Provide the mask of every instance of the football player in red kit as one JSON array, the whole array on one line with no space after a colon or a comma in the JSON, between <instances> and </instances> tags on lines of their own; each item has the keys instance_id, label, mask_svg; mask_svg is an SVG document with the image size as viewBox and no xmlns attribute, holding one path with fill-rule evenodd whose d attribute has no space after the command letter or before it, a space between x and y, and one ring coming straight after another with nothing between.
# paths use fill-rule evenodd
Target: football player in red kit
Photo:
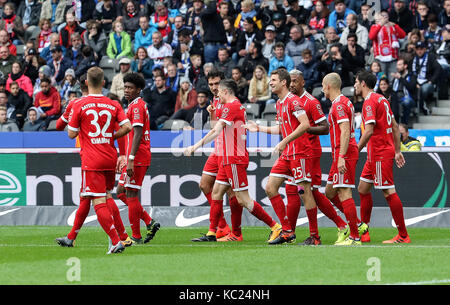
<instances>
[{"instance_id":1,"label":"football player in red kit","mask_svg":"<svg viewBox=\"0 0 450 305\"><path fill-rule=\"evenodd\" d=\"M360 72L357 75L354 87L356 95L361 95L364 99L362 115L364 126L364 131L358 144L358 148L360 152L367 144L367 159L365 163L358 188L361 201L361 220L369 224L373 203L371 193L372 184L375 189L381 189L385 198L389 205L394 220L397 226L398 234L390 240L383 241L383 243L411 243L410 238L406 229L403 212L403 205L396 191L393 179L393 165L395 160L397 167L402 168L406 162L400 150L400 137L398 125L391 110L389 101L383 96L374 92L373 89L376 83L376 77L372 74L368 72ZM370 242L370 237L368 231L362 237L363 242Z\"/></svg>"}]
</instances>

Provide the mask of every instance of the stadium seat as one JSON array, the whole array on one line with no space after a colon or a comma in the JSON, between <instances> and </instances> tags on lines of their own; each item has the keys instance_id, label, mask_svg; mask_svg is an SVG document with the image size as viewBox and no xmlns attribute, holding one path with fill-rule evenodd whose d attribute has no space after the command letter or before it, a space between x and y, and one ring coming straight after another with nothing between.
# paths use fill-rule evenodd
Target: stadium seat
<instances>
[{"instance_id":1,"label":"stadium seat","mask_svg":"<svg viewBox=\"0 0 450 305\"><path fill-rule=\"evenodd\" d=\"M56 127L57 120L54 120L50 121L50 122L47 128L47 131L55 131L57 130Z\"/></svg>"},{"instance_id":2,"label":"stadium seat","mask_svg":"<svg viewBox=\"0 0 450 305\"><path fill-rule=\"evenodd\" d=\"M342 88L342 94L348 98L353 98L354 94L354 87L350 86Z\"/></svg>"},{"instance_id":3,"label":"stadium seat","mask_svg":"<svg viewBox=\"0 0 450 305\"><path fill-rule=\"evenodd\" d=\"M17 50L17 56L21 56L25 54L25 52L26 46L24 45L18 45L16 46Z\"/></svg>"},{"instance_id":4,"label":"stadium seat","mask_svg":"<svg viewBox=\"0 0 450 305\"><path fill-rule=\"evenodd\" d=\"M115 59L112 59L107 56L103 56L100 61L99 66L99 67L103 69L104 73L104 75L109 84L111 84L112 80L116 73L116 66L117 64Z\"/></svg>"},{"instance_id":5,"label":"stadium seat","mask_svg":"<svg viewBox=\"0 0 450 305\"><path fill-rule=\"evenodd\" d=\"M313 96L317 99L319 99L320 95L321 97L322 91L322 87L317 87L315 88L314 88L312 92L312 96Z\"/></svg>"},{"instance_id":6,"label":"stadium seat","mask_svg":"<svg viewBox=\"0 0 450 305\"><path fill-rule=\"evenodd\" d=\"M277 112L276 107L276 103L269 103L271 104L266 104L265 108L261 115L264 120L264 116L270 114L276 114Z\"/></svg>"},{"instance_id":7,"label":"stadium seat","mask_svg":"<svg viewBox=\"0 0 450 305\"><path fill-rule=\"evenodd\" d=\"M248 119L254 119L259 116L259 111L260 105L258 104L250 103L246 103L242 105L246 108L246 114Z\"/></svg>"},{"instance_id":8,"label":"stadium seat","mask_svg":"<svg viewBox=\"0 0 450 305\"><path fill-rule=\"evenodd\" d=\"M262 119L258 119L256 121L255 119L255 123L258 125L265 126L270 126L270 122L268 120Z\"/></svg>"},{"instance_id":9,"label":"stadium seat","mask_svg":"<svg viewBox=\"0 0 450 305\"><path fill-rule=\"evenodd\" d=\"M262 114L262 119L269 121L275 121L276 119L276 113L264 113L266 114Z\"/></svg>"},{"instance_id":10,"label":"stadium seat","mask_svg":"<svg viewBox=\"0 0 450 305\"><path fill-rule=\"evenodd\" d=\"M183 120L166 120L161 128L161 130L182 130L185 126L189 126L189 123Z\"/></svg>"}]
</instances>

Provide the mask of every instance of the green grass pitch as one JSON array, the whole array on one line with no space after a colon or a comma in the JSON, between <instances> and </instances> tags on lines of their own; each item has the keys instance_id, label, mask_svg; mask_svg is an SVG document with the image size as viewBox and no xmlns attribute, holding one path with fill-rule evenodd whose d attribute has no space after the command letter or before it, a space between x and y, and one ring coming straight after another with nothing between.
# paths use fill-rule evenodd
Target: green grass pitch
<instances>
[{"instance_id":1,"label":"green grass pitch","mask_svg":"<svg viewBox=\"0 0 450 305\"><path fill-rule=\"evenodd\" d=\"M207 228L171 228L163 227L149 244L129 247L121 254L107 255L107 237L100 227L84 227L79 234L74 248L61 248L53 240L69 233L70 227L18 226L0 226L0 285L20 284L53 284L88 285L92 284L197 285L255 285L262 284L307 285L326 284L336 285L345 284L367 285L380 284L450 284L450 229L409 228L412 243L408 245L383 245L381 241L394 237L396 229L371 228L372 242L359 247L333 247L336 236L336 228L320 228L323 246L303 247L296 244L273 246L265 244L269 230L262 227L243 228L244 241L236 243L192 243L189 239L200 236L200 232L206 232ZM297 230L297 244L307 236L307 228L300 226ZM73 267L79 268L73 274Z\"/></svg>"}]
</instances>

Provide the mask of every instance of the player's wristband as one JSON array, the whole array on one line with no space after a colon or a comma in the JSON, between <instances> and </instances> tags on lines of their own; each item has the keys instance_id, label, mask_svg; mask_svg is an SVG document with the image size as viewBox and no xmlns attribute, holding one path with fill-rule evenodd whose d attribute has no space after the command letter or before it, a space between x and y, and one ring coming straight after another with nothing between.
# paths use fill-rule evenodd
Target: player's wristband
<instances>
[{"instance_id":1,"label":"player's wristband","mask_svg":"<svg viewBox=\"0 0 450 305\"><path fill-rule=\"evenodd\" d=\"M135 156L133 155L129 155L128 159L130 160L134 160L135 158Z\"/></svg>"}]
</instances>

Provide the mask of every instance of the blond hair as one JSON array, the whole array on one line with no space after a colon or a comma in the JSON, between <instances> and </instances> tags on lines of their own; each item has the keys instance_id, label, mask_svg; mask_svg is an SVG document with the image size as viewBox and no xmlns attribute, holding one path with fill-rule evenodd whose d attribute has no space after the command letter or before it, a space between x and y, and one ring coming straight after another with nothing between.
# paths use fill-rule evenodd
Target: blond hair
<instances>
[{"instance_id":1,"label":"blond hair","mask_svg":"<svg viewBox=\"0 0 450 305\"><path fill-rule=\"evenodd\" d=\"M260 65L257 65L254 70L252 79L250 81L250 87L251 89L250 96L257 97L265 94L267 90L269 85L268 76L266 71L264 67ZM260 80L257 79L255 73L257 69L261 70L263 73L262 79ZM258 91L258 83L262 83L262 89Z\"/></svg>"}]
</instances>

